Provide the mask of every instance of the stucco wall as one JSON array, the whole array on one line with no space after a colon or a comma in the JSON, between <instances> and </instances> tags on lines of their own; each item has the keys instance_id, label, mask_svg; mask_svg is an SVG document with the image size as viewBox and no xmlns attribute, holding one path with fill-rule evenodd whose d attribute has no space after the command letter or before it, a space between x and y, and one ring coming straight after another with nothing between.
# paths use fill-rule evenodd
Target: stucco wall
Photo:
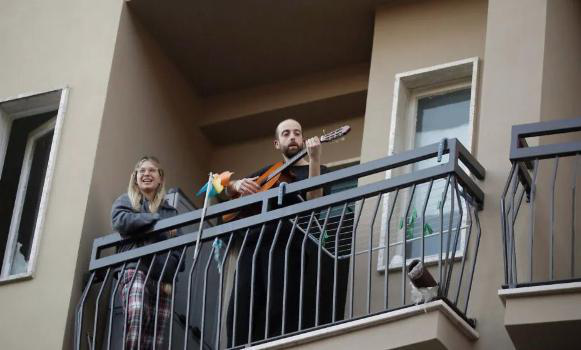
<instances>
[{"instance_id":1,"label":"stucco wall","mask_svg":"<svg viewBox=\"0 0 581 350\"><path fill-rule=\"evenodd\" d=\"M0 285L0 337L3 349L57 349L71 340L64 338L78 248L82 230L105 98L118 21L122 4L121 0L89 1L66 0L50 1L18 1L6 0L0 4L0 42L2 46L0 58L0 98L4 99L18 94L40 92L67 86L71 88L57 157L45 224L40 243L35 277L31 280Z\"/></svg>"},{"instance_id":2,"label":"stucco wall","mask_svg":"<svg viewBox=\"0 0 581 350\"><path fill-rule=\"evenodd\" d=\"M399 73L432 66L475 56L482 58L484 51L484 39L486 27L486 1L415 1L407 4L386 5L377 9L376 15L366 112L365 117L364 140L362 147L362 161L371 160L388 155L390 116L391 116L395 75Z\"/></svg>"}]
</instances>

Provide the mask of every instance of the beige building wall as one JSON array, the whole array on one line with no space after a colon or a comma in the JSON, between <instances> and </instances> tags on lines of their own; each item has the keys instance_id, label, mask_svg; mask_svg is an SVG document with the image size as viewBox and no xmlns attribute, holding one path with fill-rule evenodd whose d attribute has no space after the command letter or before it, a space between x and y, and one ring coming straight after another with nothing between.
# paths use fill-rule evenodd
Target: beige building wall
<instances>
[{"instance_id":1,"label":"beige building wall","mask_svg":"<svg viewBox=\"0 0 581 350\"><path fill-rule=\"evenodd\" d=\"M472 152L487 170L486 181L479 183L486 195L485 209L480 214L483 234L468 316L477 319L477 329L481 336L474 346L478 349L509 349L513 347L504 328L504 308L497 296L497 290L504 281L499 218L499 198L510 169L509 156L510 128L515 124L538 121L550 117L556 119L580 114L577 99L571 95L579 91L579 65L572 62L579 58L578 3L563 1L552 2L542 1L461 1L434 2L421 1L408 4L385 5L377 10L362 151L362 162L387 155L395 74L469 57L479 56L482 64L479 84L481 91L477 97L477 108ZM374 296L377 300L383 294L383 288L376 288Z\"/></svg>"},{"instance_id":2,"label":"beige building wall","mask_svg":"<svg viewBox=\"0 0 581 350\"><path fill-rule=\"evenodd\" d=\"M581 88L581 2L572 0L547 1L547 9L545 47L541 103L541 120L554 120L581 117L581 100L579 96ZM555 249L556 262L555 267L555 274L557 278L571 278L571 219L572 215L571 198L571 188L573 184L573 163L579 167L578 160L574 156L559 159L557 182L558 188L556 192ZM577 132L566 136L549 137L541 138L542 143L572 142L581 139L581 133ZM543 161L541 172L552 178L553 159ZM581 232L581 220L577 220L576 232ZM581 268L581 259L576 260L576 272ZM581 177L577 175L577 188L581 187ZM581 249L579 243L579 235L577 235L576 250ZM539 230L542 238L547 236L542 234L548 230ZM549 190L550 182L546 181L544 185ZM544 254L538 254L544 256L548 255L545 247ZM546 220L543 227L548 227Z\"/></svg>"},{"instance_id":3,"label":"beige building wall","mask_svg":"<svg viewBox=\"0 0 581 350\"><path fill-rule=\"evenodd\" d=\"M0 60L0 99L25 93L41 92L69 86L70 93L57 155L52 186L48 199L48 209L40 243L36 269L33 279L0 285L0 337L3 349L58 349L71 342L71 338L64 335L70 305L77 302L70 292L80 287L73 278L92 176L111 63L122 2L118 0L90 1L65 0L51 1L18 1L6 0L0 6L0 41L2 45Z\"/></svg>"},{"instance_id":4,"label":"beige building wall","mask_svg":"<svg viewBox=\"0 0 581 350\"><path fill-rule=\"evenodd\" d=\"M387 156L388 149L395 78L396 74L474 57L483 60L486 32L487 10L487 1L418 1L407 3L387 4L377 9L375 20L375 27L366 111L364 125L361 157L363 162ZM366 301L366 282L367 270L366 255L356 258L356 294L359 298L355 304L355 314L365 313ZM384 288L383 273L376 272L377 253L373 256L372 311L380 311L383 307ZM367 202L361 220L366 225L359 231L357 241L358 249L365 249L369 238L369 227L377 198ZM390 307L396 307L401 304L401 273L397 271L390 271ZM374 247L380 243L381 208L374 226ZM381 174L369 179L375 181L385 177ZM476 130L479 122L478 109L476 109ZM480 101L480 96L476 96L477 107ZM481 84L481 79L476 84Z\"/></svg>"},{"instance_id":5,"label":"beige building wall","mask_svg":"<svg viewBox=\"0 0 581 350\"><path fill-rule=\"evenodd\" d=\"M546 115L551 115L555 112L562 115L563 109L554 110L555 104L570 103L566 93L556 96L546 89L555 82L553 75L571 74L559 71L576 70L574 63L567 68L557 66L565 63L560 54L553 51L549 46L559 46L557 12L550 13L558 8L562 11L564 2L540 1L502 1L490 0L489 5L485 55L484 60L481 110L478 137L477 157L487 170L487 179L482 185L487 197L485 208L481 215L482 226L485 235L480 248L479 264L476 273L478 277L473 287L473 314L477 319L481 339L475 344L478 349L499 348L513 348L504 329L504 308L494 292L504 283L499 216L499 199L509 171L510 128L516 124L529 123L547 119ZM547 241L542 238L535 243L540 247L547 245ZM560 82L562 89L572 84L566 79ZM546 230L541 228L538 233L545 237ZM567 18L564 23L572 23Z\"/></svg>"},{"instance_id":6,"label":"beige building wall","mask_svg":"<svg viewBox=\"0 0 581 350\"><path fill-rule=\"evenodd\" d=\"M376 9L375 24L364 132L364 141L362 147L362 161L367 161L387 156L388 152L390 120L392 106L395 74L477 56L482 59L484 55L484 39L486 32L486 1L417 1L406 3L387 4Z\"/></svg>"}]
</instances>

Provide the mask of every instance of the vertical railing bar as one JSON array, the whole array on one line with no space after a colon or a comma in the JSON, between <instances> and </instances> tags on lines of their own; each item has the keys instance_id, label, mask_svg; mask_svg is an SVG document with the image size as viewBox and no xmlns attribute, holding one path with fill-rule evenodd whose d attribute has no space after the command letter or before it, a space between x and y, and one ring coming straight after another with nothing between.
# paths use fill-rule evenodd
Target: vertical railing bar
<instances>
[{"instance_id":1,"label":"vertical railing bar","mask_svg":"<svg viewBox=\"0 0 581 350\"><path fill-rule=\"evenodd\" d=\"M91 286L95 277L96 272L94 270L90 276L84 291L83 292L81 299L77 307L76 318L77 316L77 330L75 336L75 349L79 350L81 345L82 330L83 320L83 308Z\"/></svg>"},{"instance_id":2,"label":"vertical railing bar","mask_svg":"<svg viewBox=\"0 0 581 350\"><path fill-rule=\"evenodd\" d=\"M550 214L550 238L549 271L549 275L550 273L549 279L550 281L554 280L554 232L555 210L555 190L557 174L559 158L559 156L556 156L555 159L553 172L552 187L551 207Z\"/></svg>"},{"instance_id":3,"label":"vertical railing bar","mask_svg":"<svg viewBox=\"0 0 581 350\"><path fill-rule=\"evenodd\" d=\"M206 304L207 296L207 286L208 272L213 258L214 252L216 249L212 243L212 247L208 257L204 272L203 294L202 301L202 312L201 316L200 339L200 350L203 350L204 346L205 321Z\"/></svg>"},{"instance_id":4,"label":"vertical railing bar","mask_svg":"<svg viewBox=\"0 0 581 350\"><path fill-rule=\"evenodd\" d=\"M469 243L471 238L473 221L472 220L472 209L468 199L464 197L464 201L466 206L468 225L468 230L465 241L462 258L461 269L457 287L457 291L454 304L457 306L458 304L459 297L462 284L462 281L464 273L466 260L466 256L468 255Z\"/></svg>"},{"instance_id":5,"label":"vertical railing bar","mask_svg":"<svg viewBox=\"0 0 581 350\"><path fill-rule=\"evenodd\" d=\"M519 195L518 204L515 204L516 208L510 208L509 207L509 211L512 209L515 220L515 222L518 217L518 216L524 196L526 193L526 188L523 186L521 191ZM512 240L512 254L514 258L514 261L512 265L514 270L514 274L515 278L517 276L516 253L516 239L514 235L514 229L513 227ZM517 185L518 187L518 182ZM514 228L514 223L513 226Z\"/></svg>"},{"instance_id":6,"label":"vertical railing bar","mask_svg":"<svg viewBox=\"0 0 581 350\"><path fill-rule=\"evenodd\" d=\"M516 163L513 163L506 183L503 192L501 196L500 206L501 228L501 235L503 247L504 278L505 285L509 285L509 273L508 250L508 241L507 224L506 219L507 215L506 208L506 195L508 194L508 190L512 182L512 178L516 168Z\"/></svg>"},{"instance_id":7,"label":"vertical railing bar","mask_svg":"<svg viewBox=\"0 0 581 350\"><path fill-rule=\"evenodd\" d=\"M98 293L95 303L95 311L93 329L93 336L91 349L95 349L96 341L97 326L98 320L98 316L99 312L98 312L100 300L103 291L105 287L108 280L111 269L111 267L110 266L107 270L101 286Z\"/></svg>"},{"instance_id":8,"label":"vertical railing bar","mask_svg":"<svg viewBox=\"0 0 581 350\"><path fill-rule=\"evenodd\" d=\"M333 291L332 319L333 324L336 320L336 312L337 290L338 268L339 243L339 237L348 203L346 202L343 207L340 218L335 235L335 245L334 268ZM318 304L317 307L318 310Z\"/></svg>"},{"instance_id":9,"label":"vertical railing bar","mask_svg":"<svg viewBox=\"0 0 581 350\"><path fill-rule=\"evenodd\" d=\"M530 216L529 229L529 281L532 282L533 280L533 261L534 239L534 234L535 212L536 183L536 181L539 165L539 159L535 159L534 164L534 168L533 175L531 183L530 197L529 202L529 212Z\"/></svg>"},{"instance_id":10,"label":"vertical railing bar","mask_svg":"<svg viewBox=\"0 0 581 350\"><path fill-rule=\"evenodd\" d=\"M421 259L423 265L425 262L425 248L424 229L426 224L425 221L425 216L429 199L434 181L434 179L432 179L429 184L428 190L425 199L424 205L422 210L421 225Z\"/></svg>"},{"instance_id":11,"label":"vertical railing bar","mask_svg":"<svg viewBox=\"0 0 581 350\"><path fill-rule=\"evenodd\" d=\"M353 318L354 294L354 278L355 260L356 238L356 232L363 209L365 201L365 198L362 198L360 208L358 213L357 218L353 227L351 238L351 256L350 273L349 271L351 281L350 286L350 299L349 314L349 318Z\"/></svg>"},{"instance_id":12,"label":"vertical railing bar","mask_svg":"<svg viewBox=\"0 0 581 350\"><path fill-rule=\"evenodd\" d=\"M581 154L578 153L573 161L572 189L572 202L571 207L572 207L571 230L571 278L575 278L575 249L576 243L575 245L576 227L576 187L578 168L579 159L581 159Z\"/></svg>"},{"instance_id":13,"label":"vertical railing bar","mask_svg":"<svg viewBox=\"0 0 581 350\"><path fill-rule=\"evenodd\" d=\"M403 228L403 234L402 257L403 255L402 264L402 272L401 270L402 278L402 306L404 306L406 297L406 283L407 273L406 269L407 261L407 238L408 218L417 185L413 184L411 192L404 217Z\"/></svg>"},{"instance_id":14,"label":"vertical railing bar","mask_svg":"<svg viewBox=\"0 0 581 350\"><path fill-rule=\"evenodd\" d=\"M298 223L299 218L297 214L292 222L292 226L291 231L288 237L287 243L285 249L285 256L284 273L283 290L282 313L282 330L281 332L284 336L286 329L286 303L288 291L288 272L289 252L290 248Z\"/></svg>"},{"instance_id":15,"label":"vertical railing bar","mask_svg":"<svg viewBox=\"0 0 581 350\"><path fill-rule=\"evenodd\" d=\"M454 185L456 196L458 203L459 219L458 224L456 230L456 237L454 238L454 242L453 247L451 251L451 256L448 267L448 277L446 283L446 296L448 295L452 277L454 261L460 235L463 217L463 212L461 198L459 192L458 185L457 181L454 181ZM448 240L451 241L451 235ZM450 235L453 233L450 231Z\"/></svg>"},{"instance_id":16,"label":"vertical railing bar","mask_svg":"<svg viewBox=\"0 0 581 350\"><path fill-rule=\"evenodd\" d=\"M388 309L389 285L389 249L390 235L391 219L392 219L396 204L399 193L399 188L397 188L395 192L393 201L391 205L386 225L385 252L385 263L384 286L384 298L385 296L384 307L386 311Z\"/></svg>"},{"instance_id":17,"label":"vertical railing bar","mask_svg":"<svg viewBox=\"0 0 581 350\"><path fill-rule=\"evenodd\" d=\"M124 271L125 271L126 263L123 263L122 267L118 275L118 277L117 282L116 282L111 294L110 305L110 309L108 325L107 348L107 350L110 350L111 344L111 340L113 323L114 303L116 298L115 297L122 278Z\"/></svg>"},{"instance_id":18,"label":"vertical railing bar","mask_svg":"<svg viewBox=\"0 0 581 350\"><path fill-rule=\"evenodd\" d=\"M374 225L381 201L383 194L382 192L378 197L377 203L374 211L370 225L370 229L368 249L368 264L367 287L367 314L371 314L371 279L372 263L373 235L374 229Z\"/></svg>"},{"instance_id":19,"label":"vertical railing bar","mask_svg":"<svg viewBox=\"0 0 581 350\"><path fill-rule=\"evenodd\" d=\"M316 292L315 315L315 326L319 326L319 319L320 293L321 271L322 248L324 236L331 210L330 206L325 217L323 226L319 235L319 240L317 258L317 269ZM309 233L307 230L307 234Z\"/></svg>"},{"instance_id":20,"label":"vertical railing bar","mask_svg":"<svg viewBox=\"0 0 581 350\"><path fill-rule=\"evenodd\" d=\"M236 339L237 317L238 293L238 289L239 273L238 273L240 265L240 260L245 248L250 229L251 228L247 228L243 241L240 248L236 262L235 277L233 293L234 303L233 309L232 342L232 346L236 346Z\"/></svg>"},{"instance_id":21,"label":"vertical railing bar","mask_svg":"<svg viewBox=\"0 0 581 350\"><path fill-rule=\"evenodd\" d=\"M222 323L221 323L223 303L222 300L223 293L224 275L224 266L230 251L232 240L233 242L233 234L230 234L225 252L220 263L220 278L219 285L218 302L218 306L216 324L215 349L220 349L220 340Z\"/></svg>"},{"instance_id":22,"label":"vertical railing bar","mask_svg":"<svg viewBox=\"0 0 581 350\"><path fill-rule=\"evenodd\" d=\"M162 280L165 273L165 270L167 266L167 264L173 252L173 250L169 250L168 252L161 271L157 285L156 292L156 304L155 309L154 326L153 349L157 348L156 347L157 336L158 314L159 306L160 292Z\"/></svg>"},{"instance_id":23,"label":"vertical railing bar","mask_svg":"<svg viewBox=\"0 0 581 350\"><path fill-rule=\"evenodd\" d=\"M266 226L266 223L262 223L260 232L258 240L255 246L255 249L253 253L251 268L251 275L250 294L249 317L248 332L248 336L247 343L248 345L252 343L252 333L253 329L252 325L253 321L254 298L255 284L255 280L256 260L259 253Z\"/></svg>"},{"instance_id":24,"label":"vertical railing bar","mask_svg":"<svg viewBox=\"0 0 581 350\"><path fill-rule=\"evenodd\" d=\"M175 293L176 287L176 283L178 274L184 257L187 250L188 246L184 246L181 253L172 281L172 294L170 308L169 328L168 345L168 349L172 349L173 324L173 320L175 299L176 291Z\"/></svg>"},{"instance_id":25,"label":"vertical railing bar","mask_svg":"<svg viewBox=\"0 0 581 350\"><path fill-rule=\"evenodd\" d=\"M157 257L157 253L156 252L153 256L146 275L145 279L143 283L143 287L144 289L141 298L141 304L142 306L140 310L139 320L138 339L137 343L138 345L138 349L141 349L141 337L143 325L142 323L143 321L143 315L144 309L143 305L145 305L145 292L152 268L155 263Z\"/></svg>"},{"instance_id":26,"label":"vertical railing bar","mask_svg":"<svg viewBox=\"0 0 581 350\"><path fill-rule=\"evenodd\" d=\"M450 256L450 247L452 239L453 233L453 225L455 205L455 190L456 178L452 176L452 183L450 187L450 200L451 198L450 216L448 226L448 235L445 254L443 278L444 278L443 285L443 295L447 297L448 289L448 278L447 278L449 270L450 260L449 262Z\"/></svg>"},{"instance_id":27,"label":"vertical railing bar","mask_svg":"<svg viewBox=\"0 0 581 350\"><path fill-rule=\"evenodd\" d=\"M272 269L272 260L275 247L279 237L282 226L282 219L279 219L273 240L271 246L269 250L268 267L267 274L267 289L266 304L265 327L265 338L269 337L270 310L271 298L271 283L272 277L271 279Z\"/></svg>"},{"instance_id":28,"label":"vertical railing bar","mask_svg":"<svg viewBox=\"0 0 581 350\"><path fill-rule=\"evenodd\" d=\"M443 223L443 215L444 207L451 178L451 175L448 175L442 196L442 200L441 200L439 209L440 213L440 247L438 261L439 281L438 279L439 289L439 295L442 295L443 290L442 287L443 273L442 264L443 244L443 230L444 232Z\"/></svg>"},{"instance_id":29,"label":"vertical railing bar","mask_svg":"<svg viewBox=\"0 0 581 350\"><path fill-rule=\"evenodd\" d=\"M129 299L129 295L133 286L135 280L141 263L141 258L139 258L137 262L135 267L135 271L130 281L128 289L126 299L125 297L124 318L124 328L123 335L122 350L124 350L126 345L127 329L128 313ZM122 275L121 278L123 277Z\"/></svg>"},{"instance_id":30,"label":"vertical railing bar","mask_svg":"<svg viewBox=\"0 0 581 350\"><path fill-rule=\"evenodd\" d=\"M509 262L509 270L510 276L509 280L511 281L513 288L518 282L518 278L516 268L516 247L515 249L516 241L514 229L514 225L516 220L515 203L515 198L517 190L519 185L518 178L518 171L520 171L517 164L517 170L514 175L513 182L510 206L506 215L510 215L510 223L508 226L508 242L507 248L510 255Z\"/></svg>"},{"instance_id":31,"label":"vertical railing bar","mask_svg":"<svg viewBox=\"0 0 581 350\"><path fill-rule=\"evenodd\" d=\"M481 228L477 208L474 211L474 217L476 224L477 236L476 240L476 244L474 252L474 257L468 286L468 290L466 300L466 304L464 310L464 315L467 315L468 306L470 297L473 280L476 265L477 257L479 251L479 247L481 236Z\"/></svg>"},{"instance_id":32,"label":"vertical railing bar","mask_svg":"<svg viewBox=\"0 0 581 350\"><path fill-rule=\"evenodd\" d=\"M301 246L301 263L300 272L299 295L299 305L298 324L297 328L299 331L302 330L302 322L304 291L304 286L305 264L305 253L306 243L308 239L309 232L310 232L315 212L316 211L312 209L306 231L304 234L303 240ZM328 207L329 212L331 207Z\"/></svg>"},{"instance_id":33,"label":"vertical railing bar","mask_svg":"<svg viewBox=\"0 0 581 350\"><path fill-rule=\"evenodd\" d=\"M519 195L517 196L519 197L518 202L516 205L516 211L515 215L517 218L519 213L521 206L522 208L522 202L524 198L524 195L527 193L526 188L522 187L522 188Z\"/></svg>"},{"instance_id":34,"label":"vertical railing bar","mask_svg":"<svg viewBox=\"0 0 581 350\"><path fill-rule=\"evenodd\" d=\"M184 350L186 350L188 345L189 339L188 333L191 307L192 284L194 271L196 267L199 260L198 258L198 254L200 247L200 243L201 242L197 241L194 247L194 253L192 265L189 272L188 281L188 289L186 305L186 315L184 330ZM201 235L201 230L198 234L198 236ZM204 224L200 221L200 225Z\"/></svg>"}]
</instances>

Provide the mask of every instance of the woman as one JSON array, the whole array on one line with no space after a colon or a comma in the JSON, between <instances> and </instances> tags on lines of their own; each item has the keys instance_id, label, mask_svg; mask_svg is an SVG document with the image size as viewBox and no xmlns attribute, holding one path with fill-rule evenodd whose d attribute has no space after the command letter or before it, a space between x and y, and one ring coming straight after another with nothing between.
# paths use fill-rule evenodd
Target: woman
<instances>
[{"instance_id":1,"label":"woman","mask_svg":"<svg viewBox=\"0 0 581 350\"><path fill-rule=\"evenodd\" d=\"M178 259L177 253L171 253L162 277L160 277L167 255L163 254L157 257L152 263L152 256L142 258L139 264L136 262L128 263L121 278L120 287L123 306L127 314L125 349L153 349L156 304L158 296L157 285L160 278L162 279L157 316L156 348L160 347L163 342L165 328L170 314L171 282L177 267ZM176 215L177 211L165 201L165 180L164 173L157 158L150 156L144 156L137 163L130 177L127 193L122 195L114 202L112 210L112 225L124 238L137 237L147 229L152 227L158 220ZM118 252L123 252L128 250L175 236L176 230L160 234L146 235L119 247ZM146 277L151 265L151 270L146 283ZM141 327L141 340L139 338Z\"/></svg>"}]
</instances>

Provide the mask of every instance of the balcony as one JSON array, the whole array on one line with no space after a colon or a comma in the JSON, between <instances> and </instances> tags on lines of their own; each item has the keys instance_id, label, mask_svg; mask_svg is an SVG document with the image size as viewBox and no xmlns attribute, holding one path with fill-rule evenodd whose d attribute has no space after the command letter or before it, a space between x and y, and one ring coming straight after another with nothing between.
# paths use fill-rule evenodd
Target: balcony
<instances>
[{"instance_id":1,"label":"balcony","mask_svg":"<svg viewBox=\"0 0 581 350\"><path fill-rule=\"evenodd\" d=\"M171 299L168 324L163 334L163 348L219 349L249 347L262 348L347 347L351 348L365 343L366 348L396 349L407 348L469 349L478 338L474 320L469 317L470 296L481 235L478 213L484 205L484 194L472 178L484 179L485 170L455 138L435 144L286 185L253 195L209 206L206 210L194 210L158 222L151 230L129 240L114 232L94 241L88 278L76 311L75 348L103 349L122 348L127 331L124 320L128 315L119 296L119 278L128 266L143 266L146 284L156 260L162 261L160 276L164 277L170 254L179 256L178 268L171 272ZM149 235L158 235L171 229L181 229L177 237L118 253L116 247ZM156 312L153 322L157 326L161 283L156 281L151 289ZM359 180L359 186L335 193L328 188L349 180ZM320 188L331 194L304 201L304 193ZM224 213L250 213L234 221L220 222ZM140 316L139 333L144 329ZM392 175L385 179L386 170Z\"/></svg>"},{"instance_id":2,"label":"balcony","mask_svg":"<svg viewBox=\"0 0 581 350\"><path fill-rule=\"evenodd\" d=\"M513 126L512 132L511 155L512 168L501 201L501 216L505 277L504 286L498 293L505 306L505 326L517 349L562 348L577 348L581 339L578 330L581 325L581 279L581 252L578 235L580 231L578 190L581 144L578 133L581 129L581 118L576 119ZM526 138L532 139L538 146L530 146Z\"/></svg>"}]
</instances>

